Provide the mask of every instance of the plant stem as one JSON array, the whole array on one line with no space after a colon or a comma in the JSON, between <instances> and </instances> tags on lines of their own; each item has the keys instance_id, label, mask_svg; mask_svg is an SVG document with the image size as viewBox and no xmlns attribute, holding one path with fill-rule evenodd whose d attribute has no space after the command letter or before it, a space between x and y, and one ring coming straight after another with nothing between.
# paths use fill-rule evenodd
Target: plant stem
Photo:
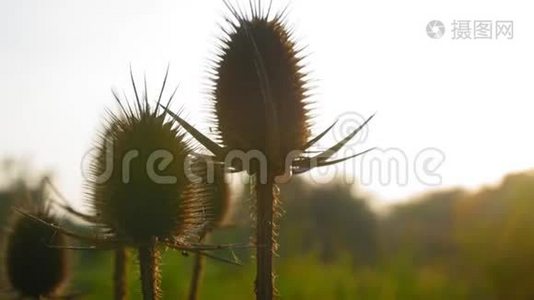
<instances>
[{"instance_id":1,"label":"plant stem","mask_svg":"<svg viewBox=\"0 0 534 300\"><path fill-rule=\"evenodd\" d=\"M155 300L160 299L160 276L159 272L160 254L157 248L157 238L153 237L147 245L139 246L138 252L140 265L141 281L143 297L144 300Z\"/></svg>"},{"instance_id":2,"label":"plant stem","mask_svg":"<svg viewBox=\"0 0 534 300\"><path fill-rule=\"evenodd\" d=\"M198 298L199 292L199 288L204 266L204 258L201 254L197 253L196 252L195 257L195 258L192 277L190 285L189 296L188 300L197 300Z\"/></svg>"},{"instance_id":3,"label":"plant stem","mask_svg":"<svg viewBox=\"0 0 534 300\"><path fill-rule=\"evenodd\" d=\"M127 299L127 251L125 247L121 247L115 250L114 267L114 273L113 277L114 283L114 300L123 300Z\"/></svg>"},{"instance_id":4,"label":"plant stem","mask_svg":"<svg viewBox=\"0 0 534 300\"><path fill-rule=\"evenodd\" d=\"M256 299L261 300L269 300L273 299L273 278L272 265L273 243L273 218L274 212L273 208L274 203L273 190L274 178L269 176L266 182L261 182L259 173L256 176L256 196L257 201L256 206L257 210L256 215L256 249L257 271L255 286Z\"/></svg>"}]
</instances>

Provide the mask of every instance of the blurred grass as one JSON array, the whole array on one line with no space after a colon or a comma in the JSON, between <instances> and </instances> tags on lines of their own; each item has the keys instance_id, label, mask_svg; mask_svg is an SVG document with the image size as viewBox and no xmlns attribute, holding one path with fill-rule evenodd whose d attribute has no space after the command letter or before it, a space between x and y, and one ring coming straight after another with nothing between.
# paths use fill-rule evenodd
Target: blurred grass
<instances>
[{"instance_id":1,"label":"blurred grass","mask_svg":"<svg viewBox=\"0 0 534 300\"><path fill-rule=\"evenodd\" d=\"M350 186L340 184L311 186L302 181L295 181L282 188L284 216L281 220L279 256L276 260L277 286L282 299L323 299L410 300L414 299L447 300L453 299L516 300L534 300L534 171L506 176L500 184L475 191L453 190L432 192L391 207L386 214L378 214L369 208L367 199L353 193ZM208 259L200 292L201 299L253 299L253 285L255 270L252 249L240 249L235 252L243 262L244 266L235 266ZM112 299L112 251L88 251L74 252L73 278L68 291L85 293L84 299ZM185 299L188 292L193 256L187 257L176 251L166 250L163 255L162 271L164 299ZM215 232L210 243L242 243L249 240L252 232L249 226L249 207L247 199L241 199L233 218L235 226ZM138 267L134 253L130 253L129 274L130 299L141 299ZM0 216L6 221L7 208L15 196L27 189L18 183L11 191L0 191ZM222 251L215 254L228 257L228 252ZM39 194L38 188L31 193Z\"/></svg>"},{"instance_id":2,"label":"blurred grass","mask_svg":"<svg viewBox=\"0 0 534 300\"><path fill-rule=\"evenodd\" d=\"M460 281L455 281L443 275L439 268L425 268L417 270L406 258L396 258L392 263L376 268L353 269L348 254L334 264L324 264L311 254L289 260L277 260L277 274L282 279L277 282L279 293L284 299L304 300L309 299L356 299L375 299L385 300L394 299L470 299L467 287L463 287ZM253 291L252 287L254 275L253 261L249 260L245 266L233 266L213 261L208 261L201 290L201 299L253 299ZM87 293L84 299L112 299L111 275L112 259L111 253L101 253L96 257L84 262L79 262L73 288ZM175 252L166 251L163 258L163 281L164 299L183 299L187 296L192 257L184 257ZM131 259L129 285L131 299L141 299L136 259Z\"/></svg>"}]
</instances>

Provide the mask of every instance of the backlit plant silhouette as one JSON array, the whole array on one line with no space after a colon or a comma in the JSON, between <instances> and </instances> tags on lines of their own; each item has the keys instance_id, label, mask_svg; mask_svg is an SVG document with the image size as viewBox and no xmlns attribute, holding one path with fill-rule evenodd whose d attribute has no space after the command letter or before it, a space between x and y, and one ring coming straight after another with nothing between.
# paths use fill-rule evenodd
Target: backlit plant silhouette
<instances>
[{"instance_id":1,"label":"backlit plant silhouette","mask_svg":"<svg viewBox=\"0 0 534 300\"><path fill-rule=\"evenodd\" d=\"M135 98L133 103L114 94L120 108L120 113L110 113L103 130L97 140L96 151L90 171L92 175L88 183L88 204L94 211L93 215L81 214L68 205L61 205L65 209L89 222L100 231L98 237L78 235L58 226L52 226L59 231L93 243L94 248L116 249L117 253L115 282L116 296L124 297L124 281L125 256L121 255L126 247L136 249L139 261L143 299L160 299L160 253L158 245L162 245L179 250L192 252L218 259L205 251L224 248L224 246L200 245L200 238L213 222L215 214L212 210L212 186L200 181L191 180L186 173L187 160L194 160L193 150L172 119L168 119L164 110L159 109L168 73L168 69L155 107L149 104L145 79L144 95L140 98L131 72L131 77ZM206 165L198 164L194 168L194 172L207 172L200 170ZM174 95L169 98L168 106Z\"/></svg>"},{"instance_id":2,"label":"backlit plant silhouette","mask_svg":"<svg viewBox=\"0 0 534 300\"><path fill-rule=\"evenodd\" d=\"M127 247L117 245L114 251L114 259L113 282L113 298L116 300L123 300L128 299L128 293L127 280L128 282L127 266L129 255ZM63 202L55 201L56 205L65 210L73 216L77 217L90 224L94 225L100 223L100 220L94 216L81 213L76 210L67 204L67 200L49 180L45 180L50 188L55 194L55 196L60 198ZM81 237L76 235L74 236L83 239L88 239L85 237Z\"/></svg>"},{"instance_id":3,"label":"backlit plant silhouette","mask_svg":"<svg viewBox=\"0 0 534 300\"><path fill-rule=\"evenodd\" d=\"M10 227L5 254L5 265L8 280L13 291L17 294L17 298L22 299L28 298L33 299L57 298L68 295L60 295L61 291L69 277L68 266L68 256L66 248L67 240L65 235L56 231L46 224L56 224L55 217L51 214L48 204L44 202L26 199L21 205L28 212L32 213L32 216L22 213L16 215Z\"/></svg>"},{"instance_id":4,"label":"backlit plant silhouette","mask_svg":"<svg viewBox=\"0 0 534 300\"><path fill-rule=\"evenodd\" d=\"M305 172L315 167L331 165L361 154L369 150L341 159L330 159L338 151L366 125L370 118L339 142L323 152L313 155L308 150L333 127L333 125L314 138L309 137L311 121L309 115L306 78L301 61L302 57L284 21L284 12L271 16L270 7L265 11L258 5L251 5L249 14L238 11L225 1L234 19L228 21L230 29L223 29L225 33L218 56L211 71L213 83L212 96L214 117L221 143L211 140L179 116L168 111L182 126L214 155L214 159L226 163L226 169L231 172L246 171L251 174L255 185L256 253L256 264L257 270L255 289L257 299L272 299L274 294L272 259L273 253L276 249L275 217L279 212L279 202L276 184L278 179ZM261 153L260 157L252 161L228 161L228 157L234 156L237 150L245 159L250 158L246 153Z\"/></svg>"},{"instance_id":5,"label":"backlit plant silhouette","mask_svg":"<svg viewBox=\"0 0 534 300\"><path fill-rule=\"evenodd\" d=\"M210 158L198 157L193 160L192 165L193 172L201 179L201 183L206 184L207 197L210 203L211 217L206 225L205 229L201 234L201 240L205 242L208 241L210 233L215 229L220 228L223 224L229 209L229 188L225 180L223 166L214 162ZM197 253L195 257L192 276L189 293L189 300L194 300L199 298L200 285L204 263L204 257Z\"/></svg>"}]
</instances>

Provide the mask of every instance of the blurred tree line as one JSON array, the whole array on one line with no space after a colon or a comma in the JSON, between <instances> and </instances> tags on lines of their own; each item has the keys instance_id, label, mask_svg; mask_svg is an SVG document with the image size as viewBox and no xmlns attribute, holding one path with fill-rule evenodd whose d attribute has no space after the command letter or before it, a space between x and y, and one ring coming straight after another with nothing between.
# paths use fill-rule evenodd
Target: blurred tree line
<instances>
[{"instance_id":1,"label":"blurred tree line","mask_svg":"<svg viewBox=\"0 0 534 300\"><path fill-rule=\"evenodd\" d=\"M24 199L24 201L34 200L35 201L40 201L42 200L45 183L51 175L45 173L39 174L33 173L30 171L25 163L11 159L0 160L0 226L5 227L11 213L11 206L18 200Z\"/></svg>"},{"instance_id":2,"label":"blurred tree line","mask_svg":"<svg viewBox=\"0 0 534 300\"><path fill-rule=\"evenodd\" d=\"M497 185L474 191L456 189L435 191L389 207L386 212L375 213L369 206L371 200L363 196L353 187L337 182L331 184L314 186L305 180L294 179L281 190L281 229L278 269L281 274L281 294L290 299L534 299L534 173L526 172L507 176ZM212 299L217 291L226 291L242 284L248 285L250 267L244 267L244 271L215 263L211 264L206 275L204 298ZM214 242L235 242L246 241L251 237L248 192L237 197L234 213L228 223L236 225L221 231L214 236ZM97 276L97 272L109 272L105 264L110 261L105 255L84 253L79 263L96 270L81 275L74 285L90 291L109 288L111 284L94 281L105 280L106 276ZM0 193L0 221L6 222L13 196L28 190L36 194L41 188L40 184L29 185L20 175L10 176L10 184L3 184ZM180 270L180 281L164 282L171 300L175 293L183 295L187 286L188 262L182 263L183 258L174 256L166 265L174 270ZM231 299L249 299L250 295L231 292ZM238 253L242 258L251 255L246 253ZM94 299L107 298L99 294ZM97 268L99 260L103 266Z\"/></svg>"}]
</instances>

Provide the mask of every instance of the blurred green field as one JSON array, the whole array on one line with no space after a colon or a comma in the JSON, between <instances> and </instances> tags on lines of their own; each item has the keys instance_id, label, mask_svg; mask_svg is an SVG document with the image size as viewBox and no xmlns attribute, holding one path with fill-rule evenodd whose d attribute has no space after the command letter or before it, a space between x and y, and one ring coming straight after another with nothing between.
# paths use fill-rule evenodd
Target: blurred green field
<instances>
[{"instance_id":1,"label":"blurred green field","mask_svg":"<svg viewBox=\"0 0 534 300\"><path fill-rule=\"evenodd\" d=\"M391 207L387 211L379 213L370 209L370 201L353 190L351 186L336 184L311 186L306 181L294 180L282 189L284 215L280 220L280 247L276 261L277 287L282 299L475 299L534 299L534 174L527 172L508 176L498 185L473 191L453 190L432 192ZM207 259L201 288L201 299L253 299L254 263L252 249L241 249L234 252L244 262L241 267ZM67 291L82 292L85 299L112 299L112 251L73 251L72 279ZM193 256L185 256L176 251L163 249L162 275L164 299L185 299L188 292ZM248 197L245 193L239 199L231 221L235 226L214 233L210 243L248 243L251 235ZM135 253L130 253L129 287L131 299L140 299L139 274ZM0 193L0 219L6 221L13 193ZM231 258L229 250L222 250L216 254Z\"/></svg>"},{"instance_id":2,"label":"blurred green field","mask_svg":"<svg viewBox=\"0 0 534 300\"><path fill-rule=\"evenodd\" d=\"M399 261L397 265L384 266L377 270L367 269L357 270L353 269L348 259L342 259L334 264L323 264L311 255L289 260L278 260L277 267L279 295L285 299L444 299L469 299L467 290L461 286L461 282L454 282L440 274L439 270L426 269L417 271ZM254 275L253 263L250 261L243 267L221 265L217 262L209 262L205 271L201 294L201 299L253 299L252 282ZM86 292L84 299L112 299L111 269L112 265L111 253L103 253L78 265L83 272L78 272L74 279L76 290ZM187 295L192 258L181 257L178 253L165 252L163 263L163 281L164 299L184 299ZM140 288L138 284L138 272L136 264L133 260L130 266L130 299L141 299Z\"/></svg>"}]
</instances>

